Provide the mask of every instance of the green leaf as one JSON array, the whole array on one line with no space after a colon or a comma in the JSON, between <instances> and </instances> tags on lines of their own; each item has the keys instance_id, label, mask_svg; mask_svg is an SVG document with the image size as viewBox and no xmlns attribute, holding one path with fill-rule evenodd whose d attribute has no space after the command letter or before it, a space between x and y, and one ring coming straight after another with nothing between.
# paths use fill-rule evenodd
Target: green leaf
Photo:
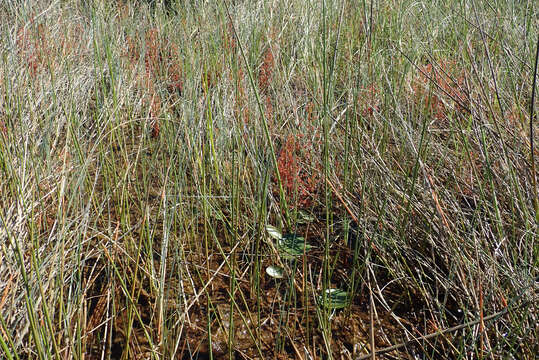
<instances>
[{"instance_id":1,"label":"green leaf","mask_svg":"<svg viewBox=\"0 0 539 360\"><path fill-rule=\"evenodd\" d=\"M273 266L268 266L266 269L266 273L270 276L274 278L280 279L284 277L284 270L282 267L278 266L275 266L271 265Z\"/></svg>"},{"instance_id":2,"label":"green leaf","mask_svg":"<svg viewBox=\"0 0 539 360\"><path fill-rule=\"evenodd\" d=\"M270 225L266 225L266 230L271 237L277 240L283 239L282 238L282 234L274 227Z\"/></svg>"},{"instance_id":3,"label":"green leaf","mask_svg":"<svg viewBox=\"0 0 539 360\"><path fill-rule=\"evenodd\" d=\"M319 296L319 304L329 309L340 309L344 308L350 304L351 302L350 294L342 289L326 289L326 296L325 303L323 296Z\"/></svg>"},{"instance_id":4,"label":"green leaf","mask_svg":"<svg viewBox=\"0 0 539 360\"><path fill-rule=\"evenodd\" d=\"M281 257L285 259L293 259L299 256L303 255L304 251L308 251L313 247L310 245L305 243L305 238L301 237L294 234L288 234L278 240L278 249Z\"/></svg>"}]
</instances>

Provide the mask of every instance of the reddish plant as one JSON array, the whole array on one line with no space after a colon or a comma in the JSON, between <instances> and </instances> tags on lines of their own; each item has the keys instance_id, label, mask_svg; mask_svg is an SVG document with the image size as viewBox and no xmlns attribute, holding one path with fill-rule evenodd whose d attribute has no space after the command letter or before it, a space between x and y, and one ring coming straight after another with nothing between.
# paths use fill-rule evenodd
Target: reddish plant
<instances>
[{"instance_id":1,"label":"reddish plant","mask_svg":"<svg viewBox=\"0 0 539 360\"><path fill-rule=\"evenodd\" d=\"M305 164L311 161L311 151L303 141L303 136L299 135L296 137L288 136L281 149L278 155L277 164L283 187L288 204L296 203L298 206L303 208L311 206L316 194L318 193L319 186L321 179L317 172L311 173L306 169Z\"/></svg>"},{"instance_id":2,"label":"reddish plant","mask_svg":"<svg viewBox=\"0 0 539 360\"><path fill-rule=\"evenodd\" d=\"M174 43L170 43L168 49L169 52L168 57L169 61L168 66L168 71L169 83L166 89L171 93L175 92L181 96L183 91L183 86L182 73L181 68L179 64L178 59L180 59L178 46Z\"/></svg>"},{"instance_id":3,"label":"reddish plant","mask_svg":"<svg viewBox=\"0 0 539 360\"><path fill-rule=\"evenodd\" d=\"M268 94L265 98L265 103L266 101L265 108L265 116L269 126L271 126L273 123L273 105L271 99L269 95Z\"/></svg>"},{"instance_id":4,"label":"reddish plant","mask_svg":"<svg viewBox=\"0 0 539 360\"><path fill-rule=\"evenodd\" d=\"M525 119L527 115L524 111L526 105L518 104L514 104L506 110L504 115L506 127L514 134L519 136L515 136L522 142L525 143L528 148L529 146L529 137L527 133L526 125Z\"/></svg>"},{"instance_id":5,"label":"reddish plant","mask_svg":"<svg viewBox=\"0 0 539 360\"><path fill-rule=\"evenodd\" d=\"M151 136L154 138L158 136L160 131L159 123L158 118L158 114L160 113L161 103L159 97L154 94L155 95L151 98L149 108L150 106L150 118L152 119L151 126Z\"/></svg>"},{"instance_id":6,"label":"reddish plant","mask_svg":"<svg viewBox=\"0 0 539 360\"><path fill-rule=\"evenodd\" d=\"M41 24L34 26L33 16L30 21L30 26L22 26L18 28L16 42L18 54L21 58L25 59L24 63L26 63L31 76L34 77L43 69L51 53L49 45L48 36L45 26ZM35 32L31 33L29 30L35 28Z\"/></svg>"},{"instance_id":7,"label":"reddish plant","mask_svg":"<svg viewBox=\"0 0 539 360\"><path fill-rule=\"evenodd\" d=\"M274 59L273 54L270 47L268 47L264 54L263 62L260 68L258 80L259 80L259 87L261 91L266 92L268 89L272 79L273 70L274 66Z\"/></svg>"},{"instance_id":8,"label":"reddish plant","mask_svg":"<svg viewBox=\"0 0 539 360\"><path fill-rule=\"evenodd\" d=\"M462 90L464 83L464 76L462 72L456 71L456 64L454 61L444 60L435 65L429 64L421 67L418 78L414 82L412 86L416 101L423 101L437 120L446 120L448 114L453 108L458 111L463 110L459 104L465 103L465 97ZM428 91L429 87L435 91ZM454 76L455 72L458 75Z\"/></svg>"},{"instance_id":9,"label":"reddish plant","mask_svg":"<svg viewBox=\"0 0 539 360\"><path fill-rule=\"evenodd\" d=\"M161 55L158 36L158 31L156 28L152 28L146 33L145 37L146 49L145 62L146 72L151 75L156 75L160 67L161 60Z\"/></svg>"},{"instance_id":10,"label":"reddish plant","mask_svg":"<svg viewBox=\"0 0 539 360\"><path fill-rule=\"evenodd\" d=\"M234 32L234 28L232 22L229 21L227 24L226 29L223 29L222 39L224 46L225 49L231 51L229 52L234 53L236 49L236 40Z\"/></svg>"},{"instance_id":11,"label":"reddish plant","mask_svg":"<svg viewBox=\"0 0 539 360\"><path fill-rule=\"evenodd\" d=\"M155 84L159 81L164 81L167 83L166 88L169 93L174 96L181 96L183 89L183 76L179 60L180 58L178 46L170 41L160 39L158 28L152 28L147 31L144 36L144 42L146 51L143 55L145 71L141 74L137 80L137 85L139 89L143 90L143 101L149 110L149 115L151 123L151 137L158 137L160 129L158 120L160 112L162 100L155 88ZM141 49L136 40L129 36L126 37L127 47L124 55L133 67L139 61L141 54Z\"/></svg>"},{"instance_id":12,"label":"reddish plant","mask_svg":"<svg viewBox=\"0 0 539 360\"><path fill-rule=\"evenodd\" d=\"M379 106L380 101L378 97L378 89L374 83L373 83L360 90L358 96L358 100L357 100L360 113L364 117L371 117L376 112L380 111L380 104Z\"/></svg>"},{"instance_id":13,"label":"reddish plant","mask_svg":"<svg viewBox=\"0 0 539 360\"><path fill-rule=\"evenodd\" d=\"M244 83L245 79L244 73L242 68L238 67L237 71L237 75L234 80L235 82L236 88L234 106L234 111L235 119L243 121L244 125L248 125L250 117L249 109L247 105L248 102ZM241 63L239 58L237 63ZM230 73L230 77L232 78L232 73Z\"/></svg>"}]
</instances>

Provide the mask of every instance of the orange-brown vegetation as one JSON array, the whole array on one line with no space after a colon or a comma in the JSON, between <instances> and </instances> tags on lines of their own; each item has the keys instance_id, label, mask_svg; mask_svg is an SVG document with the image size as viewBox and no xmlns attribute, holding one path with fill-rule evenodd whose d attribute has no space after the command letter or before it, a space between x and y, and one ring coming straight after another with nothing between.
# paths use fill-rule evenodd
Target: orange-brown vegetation
<instances>
[{"instance_id":1,"label":"orange-brown vegetation","mask_svg":"<svg viewBox=\"0 0 539 360\"><path fill-rule=\"evenodd\" d=\"M284 142L278 154L277 165L287 200L287 204L296 204L300 208L305 208L311 206L319 191L321 180L320 171L312 171L307 167L312 161L312 152L307 140L302 134L296 134L295 136L289 135Z\"/></svg>"},{"instance_id":2,"label":"orange-brown vegetation","mask_svg":"<svg viewBox=\"0 0 539 360\"><path fill-rule=\"evenodd\" d=\"M456 62L452 60L442 60L437 64L430 63L420 67L416 79L412 82L413 96L416 102L423 102L435 119L442 122L447 120L449 114L455 111L460 112L465 111L463 107L467 101L464 91L464 72L458 68Z\"/></svg>"},{"instance_id":3,"label":"orange-brown vegetation","mask_svg":"<svg viewBox=\"0 0 539 360\"><path fill-rule=\"evenodd\" d=\"M156 84L160 81L166 82L166 88L170 96L181 96L183 89L183 81L182 72L178 47L175 43L160 38L160 34L158 28L152 28L145 32L143 39L134 39L130 36L126 37L127 48L124 54L132 69L142 56L144 60L144 72L138 75L137 82L137 86L143 97L143 101L148 111L152 137L158 137L160 129L159 118L162 108L162 99L156 88ZM143 54L142 49L147 49ZM140 44L143 40L144 44Z\"/></svg>"}]
</instances>

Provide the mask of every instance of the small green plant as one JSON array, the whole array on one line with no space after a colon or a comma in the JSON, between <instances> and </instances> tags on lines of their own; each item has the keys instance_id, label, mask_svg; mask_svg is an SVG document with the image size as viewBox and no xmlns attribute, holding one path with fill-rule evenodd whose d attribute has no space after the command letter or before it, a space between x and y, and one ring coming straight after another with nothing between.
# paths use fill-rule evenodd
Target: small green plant
<instances>
[{"instance_id":1,"label":"small green plant","mask_svg":"<svg viewBox=\"0 0 539 360\"><path fill-rule=\"evenodd\" d=\"M277 249L281 258L288 260L293 260L302 255L313 248L313 246L306 243L304 237L299 236L296 234L286 234L282 235L276 228L270 225L266 225L266 229L269 235L273 238L277 240Z\"/></svg>"},{"instance_id":2,"label":"small green plant","mask_svg":"<svg viewBox=\"0 0 539 360\"><path fill-rule=\"evenodd\" d=\"M278 245L277 247L282 258L290 260L295 259L313 248L313 246L306 243L304 237L299 236L296 234L286 234L278 241Z\"/></svg>"},{"instance_id":3,"label":"small green plant","mask_svg":"<svg viewBox=\"0 0 539 360\"><path fill-rule=\"evenodd\" d=\"M328 309L341 309L346 307L350 305L351 301L351 297L349 293L341 289L326 289L325 295L319 295L318 300L319 305L327 308Z\"/></svg>"}]
</instances>

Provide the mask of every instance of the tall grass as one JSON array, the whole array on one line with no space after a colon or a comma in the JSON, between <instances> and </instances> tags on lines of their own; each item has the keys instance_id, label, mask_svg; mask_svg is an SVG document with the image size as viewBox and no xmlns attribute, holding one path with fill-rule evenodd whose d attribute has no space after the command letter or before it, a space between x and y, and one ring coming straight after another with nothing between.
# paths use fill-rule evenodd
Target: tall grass
<instances>
[{"instance_id":1,"label":"tall grass","mask_svg":"<svg viewBox=\"0 0 539 360\"><path fill-rule=\"evenodd\" d=\"M537 198L535 165L537 126L534 93L539 10L535 2L475 1L434 3L425 1L324 1L254 2L36 1L0 3L0 133L0 346L3 359L247 358L495 358L534 358L537 353ZM282 239L302 247L299 253L286 252ZM283 278L269 276L268 265L281 270ZM273 239L265 228L276 227Z\"/></svg>"}]
</instances>

